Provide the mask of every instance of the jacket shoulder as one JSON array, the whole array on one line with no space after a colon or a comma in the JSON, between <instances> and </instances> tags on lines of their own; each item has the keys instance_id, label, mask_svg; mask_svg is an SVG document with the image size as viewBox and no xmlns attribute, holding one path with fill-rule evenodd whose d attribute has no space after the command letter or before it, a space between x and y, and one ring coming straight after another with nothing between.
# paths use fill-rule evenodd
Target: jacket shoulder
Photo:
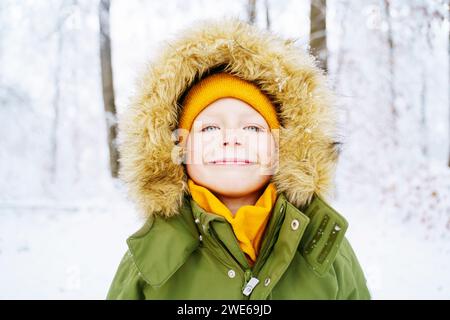
<instances>
[{"instance_id":1,"label":"jacket shoulder","mask_svg":"<svg viewBox=\"0 0 450 320\"><path fill-rule=\"evenodd\" d=\"M144 299L142 290L143 280L132 258L131 252L128 249L121 260L118 268L108 291L106 299L109 300L117 300L121 299L130 300Z\"/></svg>"},{"instance_id":2,"label":"jacket shoulder","mask_svg":"<svg viewBox=\"0 0 450 320\"><path fill-rule=\"evenodd\" d=\"M322 197L316 193L311 203L303 210L310 219L305 238L302 240L301 251L309 265L316 274L321 277L330 272L335 272L339 286L338 299L370 299L370 294L367 288L366 281L364 274L355 253L346 236L346 234L349 224L345 217L335 209Z\"/></svg>"},{"instance_id":3,"label":"jacket shoulder","mask_svg":"<svg viewBox=\"0 0 450 320\"><path fill-rule=\"evenodd\" d=\"M367 281L361 266L357 257L348 239L344 237L335 260L333 264L333 268L336 274L339 289L337 299L360 300L371 300L371 295L367 285Z\"/></svg>"},{"instance_id":4,"label":"jacket shoulder","mask_svg":"<svg viewBox=\"0 0 450 320\"><path fill-rule=\"evenodd\" d=\"M143 226L136 232L127 239L128 250L137 270L145 281L153 287L160 287L180 268L194 251L198 248L199 242L198 233L189 207L184 206L179 214L168 218L158 215L149 217Z\"/></svg>"}]
</instances>

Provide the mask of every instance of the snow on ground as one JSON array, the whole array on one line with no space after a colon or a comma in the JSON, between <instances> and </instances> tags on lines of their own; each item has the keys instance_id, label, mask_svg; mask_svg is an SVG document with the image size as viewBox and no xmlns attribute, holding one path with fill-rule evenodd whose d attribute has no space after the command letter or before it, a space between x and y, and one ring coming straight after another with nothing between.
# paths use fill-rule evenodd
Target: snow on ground
<instances>
[{"instance_id":1,"label":"snow on ground","mask_svg":"<svg viewBox=\"0 0 450 320\"><path fill-rule=\"evenodd\" d=\"M40 203L28 206L22 204L18 206L4 203L0 204L0 299L104 299L119 262L126 249L125 239L141 225L134 212L133 206L124 200L121 194L111 195L112 203Z\"/></svg>"},{"instance_id":2,"label":"snow on ground","mask_svg":"<svg viewBox=\"0 0 450 320\"><path fill-rule=\"evenodd\" d=\"M381 208L364 204L336 202L333 206L346 217L349 222L349 228L347 232L347 236L364 270L373 299L450 299L450 244L449 238L435 239L427 238L422 225L410 223L403 224L400 220L393 216L389 218L382 214Z\"/></svg>"},{"instance_id":3,"label":"snow on ground","mask_svg":"<svg viewBox=\"0 0 450 320\"><path fill-rule=\"evenodd\" d=\"M127 201L123 191L119 189L115 193L110 193L97 201L71 203L67 202L35 202L28 204L0 203L0 299L104 299L120 260L126 249L125 239L140 227L142 221L135 212L134 206ZM332 203L334 207L348 219L350 225L347 235L363 267L374 299L450 299L450 239L427 239L421 225L411 222L403 223L395 217L386 218L379 207L342 200ZM105 201L108 197L114 201Z\"/></svg>"}]
</instances>

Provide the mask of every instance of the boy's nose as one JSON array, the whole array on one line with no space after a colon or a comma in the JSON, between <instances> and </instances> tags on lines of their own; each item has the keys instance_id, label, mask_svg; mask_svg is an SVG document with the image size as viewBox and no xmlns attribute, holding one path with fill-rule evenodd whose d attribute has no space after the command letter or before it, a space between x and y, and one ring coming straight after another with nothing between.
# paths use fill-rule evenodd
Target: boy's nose
<instances>
[{"instance_id":1,"label":"boy's nose","mask_svg":"<svg viewBox=\"0 0 450 320\"><path fill-rule=\"evenodd\" d=\"M234 130L226 130L224 139L223 144L225 146L232 144L233 145L240 145L242 144L238 135Z\"/></svg>"},{"instance_id":2,"label":"boy's nose","mask_svg":"<svg viewBox=\"0 0 450 320\"><path fill-rule=\"evenodd\" d=\"M224 141L223 145L225 146L229 145L229 142L228 141ZM234 144L236 145L240 145L242 144L238 141L235 141Z\"/></svg>"}]
</instances>

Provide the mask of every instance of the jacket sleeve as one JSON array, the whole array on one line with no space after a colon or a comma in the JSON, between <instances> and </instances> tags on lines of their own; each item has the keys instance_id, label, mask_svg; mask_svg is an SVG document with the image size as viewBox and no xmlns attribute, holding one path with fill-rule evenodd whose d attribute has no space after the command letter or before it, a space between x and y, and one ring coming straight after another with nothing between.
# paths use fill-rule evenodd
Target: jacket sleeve
<instances>
[{"instance_id":1,"label":"jacket sleeve","mask_svg":"<svg viewBox=\"0 0 450 320\"><path fill-rule=\"evenodd\" d=\"M121 261L111 284L109 290L107 294L107 300L133 300L146 299L142 291L143 281L137 268L132 258L131 253L127 250Z\"/></svg>"},{"instance_id":2,"label":"jacket sleeve","mask_svg":"<svg viewBox=\"0 0 450 320\"><path fill-rule=\"evenodd\" d=\"M339 287L337 299L346 300L371 300L371 294L367 286L367 282L363 271L354 251L351 246L348 240L344 238L338 253L338 258L334 265Z\"/></svg>"}]
</instances>

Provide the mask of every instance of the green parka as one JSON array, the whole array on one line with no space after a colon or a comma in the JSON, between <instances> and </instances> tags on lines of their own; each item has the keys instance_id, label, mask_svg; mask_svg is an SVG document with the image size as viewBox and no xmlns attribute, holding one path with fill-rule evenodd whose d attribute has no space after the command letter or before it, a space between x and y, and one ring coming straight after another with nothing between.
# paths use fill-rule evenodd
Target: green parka
<instances>
[{"instance_id":1,"label":"green parka","mask_svg":"<svg viewBox=\"0 0 450 320\"><path fill-rule=\"evenodd\" d=\"M280 194L273 209L256 263L251 269L239 245L230 224L221 216L205 211L195 203L191 197L187 196L179 216L167 219L160 217L150 217L141 229L127 239L129 249L124 256L108 293L108 299L370 299L365 278L354 252L344 235L348 225L346 220L317 195L305 211L300 210L287 201L284 195ZM251 278L257 279L256 285L252 286Z\"/></svg>"},{"instance_id":2,"label":"green parka","mask_svg":"<svg viewBox=\"0 0 450 320\"><path fill-rule=\"evenodd\" d=\"M208 20L199 22L164 45L137 83L137 91L128 108L119 117L120 177L128 187L130 197L136 204L145 221L143 227L127 239L128 249L121 262L107 294L107 299L371 299L363 272L345 234L348 227L348 222L325 201L332 188L333 177L339 154L333 93L328 87L325 75L317 66L315 59L291 40L281 38L236 19L231 18L220 21ZM257 84L271 99L276 106L281 126L276 134L279 146L278 170L272 176L278 195L262 240L260 253L254 266L250 268L229 223L221 216L205 211L194 202L189 191L185 167L178 161L182 150L175 142L178 136L172 132L176 129L182 96L195 82L211 72L225 71Z\"/></svg>"}]
</instances>

